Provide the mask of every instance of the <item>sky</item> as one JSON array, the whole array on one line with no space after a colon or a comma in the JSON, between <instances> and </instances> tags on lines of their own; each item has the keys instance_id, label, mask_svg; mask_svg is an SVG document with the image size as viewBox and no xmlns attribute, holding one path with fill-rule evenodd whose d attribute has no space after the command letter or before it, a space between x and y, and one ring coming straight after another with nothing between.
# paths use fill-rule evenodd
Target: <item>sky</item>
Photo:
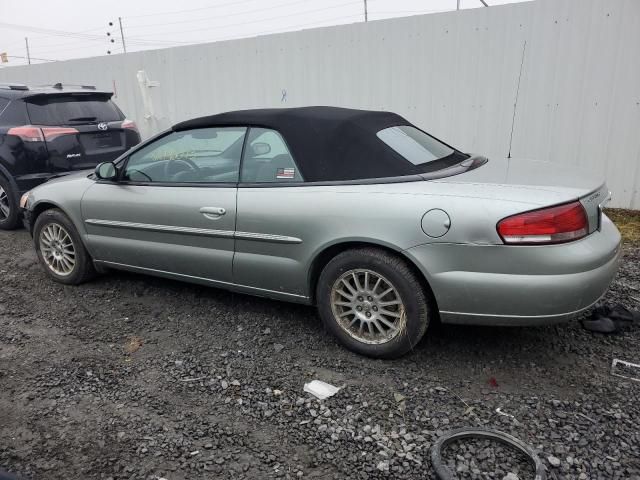
<instances>
[{"instance_id":1,"label":"sky","mask_svg":"<svg viewBox=\"0 0 640 480\"><path fill-rule=\"evenodd\" d=\"M30 0L23 2L12 0L0 0L0 52L8 55L9 63L0 63L0 68L27 64L25 38L28 37L30 54L33 63L84 57L123 53L118 17L122 18L124 38L127 52L209 42L364 21L364 0L193 0L178 2L174 0L109 0L102 2L94 0ZM367 0L368 20L372 21L387 18L453 10L457 8L457 0ZM460 8L485 8L480 0L460 0ZM484 0L490 5L513 3L524 0Z\"/></svg>"}]
</instances>

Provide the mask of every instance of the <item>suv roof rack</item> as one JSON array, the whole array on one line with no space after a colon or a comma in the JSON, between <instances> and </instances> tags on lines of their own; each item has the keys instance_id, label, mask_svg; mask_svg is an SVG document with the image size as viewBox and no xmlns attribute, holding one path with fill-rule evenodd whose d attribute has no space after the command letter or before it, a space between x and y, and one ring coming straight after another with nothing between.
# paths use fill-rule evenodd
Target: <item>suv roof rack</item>
<instances>
[{"instance_id":1,"label":"suv roof rack","mask_svg":"<svg viewBox=\"0 0 640 480\"><path fill-rule=\"evenodd\" d=\"M54 83L53 88L60 89L60 90L64 88L64 86L69 87L78 87L82 89L95 90L96 90L96 87L92 85L86 85L70 84L66 84L64 85L60 82L59 82L55 84Z\"/></svg>"},{"instance_id":2,"label":"suv roof rack","mask_svg":"<svg viewBox=\"0 0 640 480\"><path fill-rule=\"evenodd\" d=\"M0 83L0 88L4 89L13 90L20 90L24 91L29 90L28 86L24 84L10 83Z\"/></svg>"}]
</instances>

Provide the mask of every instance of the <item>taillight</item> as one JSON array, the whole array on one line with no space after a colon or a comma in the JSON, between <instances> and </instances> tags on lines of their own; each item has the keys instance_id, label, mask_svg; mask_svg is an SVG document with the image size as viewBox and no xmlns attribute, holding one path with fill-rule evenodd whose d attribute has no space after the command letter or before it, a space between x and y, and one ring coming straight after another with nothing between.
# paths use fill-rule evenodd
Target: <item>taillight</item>
<instances>
[{"instance_id":1,"label":"taillight","mask_svg":"<svg viewBox=\"0 0 640 480\"><path fill-rule=\"evenodd\" d=\"M518 214L501 220L497 226L497 230L505 244L533 245L562 243L583 238L588 234L588 222L586 213L581 203L577 201L571 203Z\"/></svg>"},{"instance_id":2,"label":"taillight","mask_svg":"<svg viewBox=\"0 0 640 480\"><path fill-rule=\"evenodd\" d=\"M44 136L41 129L37 127L29 126L21 126L17 127L13 127L8 130L7 134L19 137L25 142L33 142L44 141Z\"/></svg>"},{"instance_id":3,"label":"taillight","mask_svg":"<svg viewBox=\"0 0 640 480\"><path fill-rule=\"evenodd\" d=\"M136 132L137 133L139 133L136 123L134 121L127 119L126 119L122 121L121 128L126 129L130 129Z\"/></svg>"},{"instance_id":4,"label":"taillight","mask_svg":"<svg viewBox=\"0 0 640 480\"><path fill-rule=\"evenodd\" d=\"M34 142L51 141L61 136L79 133L77 129L69 127L40 127L29 125L25 126L13 127L8 130L7 134L17 136L25 142Z\"/></svg>"},{"instance_id":5,"label":"taillight","mask_svg":"<svg viewBox=\"0 0 640 480\"><path fill-rule=\"evenodd\" d=\"M71 135L79 133L78 129L67 127L44 127L40 130L42 130L45 140L50 141L61 136L67 135Z\"/></svg>"}]
</instances>

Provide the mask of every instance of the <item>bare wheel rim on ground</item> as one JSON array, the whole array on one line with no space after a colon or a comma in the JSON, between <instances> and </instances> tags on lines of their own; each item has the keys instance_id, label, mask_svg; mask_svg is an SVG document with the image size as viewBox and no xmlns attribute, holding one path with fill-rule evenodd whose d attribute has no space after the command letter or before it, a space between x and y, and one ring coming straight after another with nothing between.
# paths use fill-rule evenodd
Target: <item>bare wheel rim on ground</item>
<instances>
[{"instance_id":1,"label":"bare wheel rim on ground","mask_svg":"<svg viewBox=\"0 0 640 480\"><path fill-rule=\"evenodd\" d=\"M381 344L389 342L406 329L406 317L405 308L399 293L395 286L386 278L382 275L369 269L353 269L342 274L334 283L331 292L331 304L334 317L339 326L349 335L358 341L369 344Z\"/></svg>"},{"instance_id":2,"label":"bare wheel rim on ground","mask_svg":"<svg viewBox=\"0 0 640 480\"><path fill-rule=\"evenodd\" d=\"M42 229L39 240L42 256L48 268L56 274L62 276L66 276L72 273L76 263L76 253L74 245L70 235L62 225L55 223L50 223Z\"/></svg>"}]
</instances>

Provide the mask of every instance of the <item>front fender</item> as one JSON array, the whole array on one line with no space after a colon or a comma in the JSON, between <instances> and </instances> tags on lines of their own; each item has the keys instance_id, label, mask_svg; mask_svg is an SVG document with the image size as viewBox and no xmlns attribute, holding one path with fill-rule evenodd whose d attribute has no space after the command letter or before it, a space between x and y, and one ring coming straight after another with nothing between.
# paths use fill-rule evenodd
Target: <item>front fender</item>
<instances>
[{"instance_id":1,"label":"front fender","mask_svg":"<svg viewBox=\"0 0 640 480\"><path fill-rule=\"evenodd\" d=\"M71 178L66 177L40 185L29 192L29 197L25 214L32 229L39 214L49 208L57 208L64 212L72 222L86 245L86 231L81 210L81 201L84 194L91 186L94 182L84 176L75 176Z\"/></svg>"}]
</instances>

